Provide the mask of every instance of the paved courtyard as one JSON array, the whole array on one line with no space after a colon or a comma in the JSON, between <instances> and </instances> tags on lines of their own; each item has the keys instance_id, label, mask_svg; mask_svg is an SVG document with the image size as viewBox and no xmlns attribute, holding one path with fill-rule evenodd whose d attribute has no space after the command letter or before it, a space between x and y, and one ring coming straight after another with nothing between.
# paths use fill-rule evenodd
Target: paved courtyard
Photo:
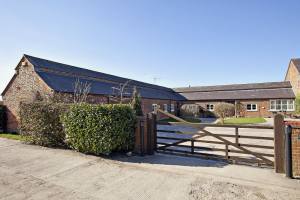
<instances>
[{"instance_id":1,"label":"paved courtyard","mask_svg":"<svg viewBox=\"0 0 300 200\"><path fill-rule=\"evenodd\" d=\"M157 154L156 156L134 157L115 156L111 159L106 159L94 156L89 156L68 150L45 148L23 144L17 141L5 139L0 139L0 199L56 199L127 199L168 199L172 200L193 199L294 199L300 199L300 181L287 179L282 175L276 174L270 169L265 169L246 166L230 165L221 162Z\"/></svg>"}]
</instances>

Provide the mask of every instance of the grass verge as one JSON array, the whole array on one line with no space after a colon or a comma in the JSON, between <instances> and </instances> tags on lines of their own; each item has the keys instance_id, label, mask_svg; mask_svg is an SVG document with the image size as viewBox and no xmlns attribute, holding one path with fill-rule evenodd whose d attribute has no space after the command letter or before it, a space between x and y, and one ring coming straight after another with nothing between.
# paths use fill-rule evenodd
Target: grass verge
<instances>
[{"instance_id":1,"label":"grass verge","mask_svg":"<svg viewBox=\"0 0 300 200\"><path fill-rule=\"evenodd\" d=\"M226 119L224 120L224 124L252 124L263 123L267 121L263 118L259 117L247 117L249 118L245 117L247 118L232 118Z\"/></svg>"},{"instance_id":2,"label":"grass verge","mask_svg":"<svg viewBox=\"0 0 300 200\"><path fill-rule=\"evenodd\" d=\"M10 139L23 141L25 138L22 136L18 134L10 133L0 133L0 138L3 138Z\"/></svg>"}]
</instances>

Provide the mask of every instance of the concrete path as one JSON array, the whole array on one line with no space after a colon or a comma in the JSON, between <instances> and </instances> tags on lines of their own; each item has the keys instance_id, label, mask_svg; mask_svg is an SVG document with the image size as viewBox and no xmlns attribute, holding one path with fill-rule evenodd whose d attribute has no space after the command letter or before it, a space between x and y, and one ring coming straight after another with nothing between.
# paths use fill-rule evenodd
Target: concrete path
<instances>
[{"instance_id":1,"label":"concrete path","mask_svg":"<svg viewBox=\"0 0 300 200\"><path fill-rule=\"evenodd\" d=\"M23 144L17 141L5 139L0 139L0 199L65 199L156 199L168 199L172 200L193 199L286 199L300 199L300 180L290 180L281 175L273 173L273 170L227 164L221 162L165 155L160 155L141 157L129 157L119 156L112 159L106 159L94 156L89 156L68 150L54 149L45 148Z\"/></svg>"}]
</instances>

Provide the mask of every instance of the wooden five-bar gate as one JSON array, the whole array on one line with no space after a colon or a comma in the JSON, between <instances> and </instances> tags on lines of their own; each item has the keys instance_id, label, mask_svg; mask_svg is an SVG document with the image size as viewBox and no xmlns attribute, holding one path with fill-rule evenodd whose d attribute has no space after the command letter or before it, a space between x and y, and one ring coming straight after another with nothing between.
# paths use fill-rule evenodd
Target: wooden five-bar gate
<instances>
[{"instance_id":1,"label":"wooden five-bar gate","mask_svg":"<svg viewBox=\"0 0 300 200\"><path fill-rule=\"evenodd\" d=\"M141 154L153 154L155 151L163 153L176 154L195 157L200 157L210 159L219 159L233 163L254 164L260 166L274 166L277 173L284 173L284 122L282 114L274 116L274 126L262 125L223 125L215 124L193 123L188 122L169 113L158 109L156 113L150 113L144 118L139 118L135 136L136 140L135 144L135 152ZM176 120L178 122L161 122L156 120L156 115L163 115L167 116Z\"/></svg>"},{"instance_id":2,"label":"wooden five-bar gate","mask_svg":"<svg viewBox=\"0 0 300 200\"><path fill-rule=\"evenodd\" d=\"M139 135L136 134L136 140L141 141L138 147L141 150L143 145L146 153L153 153L153 150L163 153L176 154L188 156L205 158L210 159L219 159L233 163L254 164L260 166L275 166L275 172L282 172L284 167L284 151L283 147L284 139L284 125L282 116L275 117L274 126L262 125L227 125L196 123L190 123L169 113L158 109L157 114L162 114L167 116L176 120L178 122L161 122L156 120L156 114L152 114L148 115L148 120L144 120L144 124L139 127ZM145 136L140 131L150 133Z\"/></svg>"}]
</instances>

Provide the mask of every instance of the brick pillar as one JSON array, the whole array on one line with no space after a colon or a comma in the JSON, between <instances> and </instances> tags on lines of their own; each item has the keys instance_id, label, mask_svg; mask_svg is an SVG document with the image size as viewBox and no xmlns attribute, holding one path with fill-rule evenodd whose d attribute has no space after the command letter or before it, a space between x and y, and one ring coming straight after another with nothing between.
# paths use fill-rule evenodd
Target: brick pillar
<instances>
[{"instance_id":1,"label":"brick pillar","mask_svg":"<svg viewBox=\"0 0 300 200\"><path fill-rule=\"evenodd\" d=\"M292 135L291 134L292 150L292 162L293 176L296 177L300 177L300 128L293 128Z\"/></svg>"}]
</instances>

